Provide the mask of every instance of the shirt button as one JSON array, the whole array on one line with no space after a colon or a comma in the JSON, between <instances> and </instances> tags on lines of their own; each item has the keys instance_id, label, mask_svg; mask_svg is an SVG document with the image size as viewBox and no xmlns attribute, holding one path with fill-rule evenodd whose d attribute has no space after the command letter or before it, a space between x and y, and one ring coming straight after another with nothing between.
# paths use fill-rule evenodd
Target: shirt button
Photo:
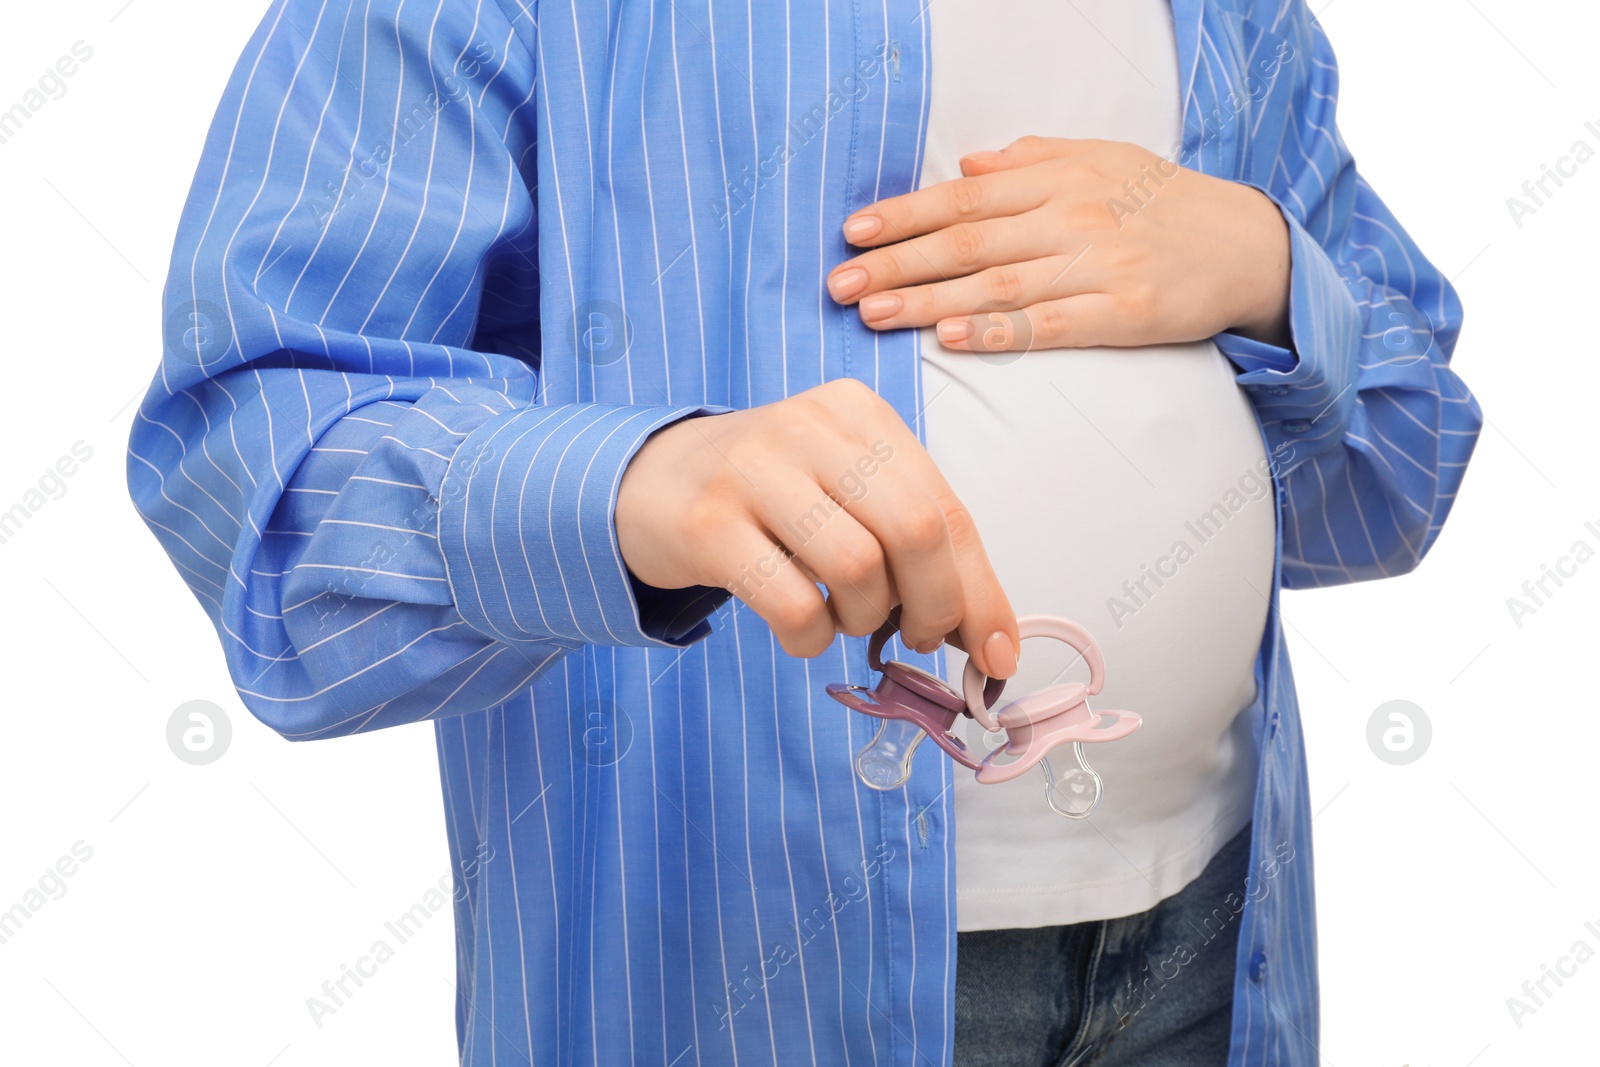
<instances>
[{"instance_id":1,"label":"shirt button","mask_svg":"<svg viewBox=\"0 0 1600 1067\"><path fill-rule=\"evenodd\" d=\"M1267 386L1264 390L1268 395L1277 396L1283 396L1289 394L1289 388L1282 386Z\"/></svg>"},{"instance_id":2,"label":"shirt button","mask_svg":"<svg viewBox=\"0 0 1600 1067\"><path fill-rule=\"evenodd\" d=\"M1281 425L1284 432L1291 434L1300 434L1306 432L1310 427L1310 423L1302 419L1285 420Z\"/></svg>"},{"instance_id":3,"label":"shirt button","mask_svg":"<svg viewBox=\"0 0 1600 1067\"><path fill-rule=\"evenodd\" d=\"M1277 732L1280 719L1280 712L1274 711L1270 717L1268 727L1268 738L1275 737Z\"/></svg>"},{"instance_id":4,"label":"shirt button","mask_svg":"<svg viewBox=\"0 0 1600 1067\"><path fill-rule=\"evenodd\" d=\"M1252 956L1249 965L1249 978L1258 984L1264 981L1267 971L1267 960L1265 952L1257 950Z\"/></svg>"}]
</instances>

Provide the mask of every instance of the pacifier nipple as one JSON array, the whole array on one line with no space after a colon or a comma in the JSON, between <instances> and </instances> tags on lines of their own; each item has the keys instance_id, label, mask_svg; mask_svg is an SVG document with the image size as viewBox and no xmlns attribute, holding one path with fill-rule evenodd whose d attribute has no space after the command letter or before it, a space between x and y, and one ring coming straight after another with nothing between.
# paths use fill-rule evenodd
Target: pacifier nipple
<instances>
[{"instance_id":1,"label":"pacifier nipple","mask_svg":"<svg viewBox=\"0 0 1600 1067\"><path fill-rule=\"evenodd\" d=\"M1088 764L1079 743L1073 743L1073 751L1078 764L1058 777L1048 758L1042 759L1040 764L1046 780L1046 799L1052 810L1064 817L1078 819L1087 817L1097 806L1101 793L1101 780Z\"/></svg>"},{"instance_id":2,"label":"pacifier nipple","mask_svg":"<svg viewBox=\"0 0 1600 1067\"><path fill-rule=\"evenodd\" d=\"M890 790L904 783L904 767L901 761L869 749L861 752L856 761L856 770L863 784L878 790Z\"/></svg>"},{"instance_id":3,"label":"pacifier nipple","mask_svg":"<svg viewBox=\"0 0 1600 1067\"><path fill-rule=\"evenodd\" d=\"M881 791L893 790L904 784L910 776L913 756L917 747L926 734L918 725L905 720L883 719L871 742L859 749L854 761L855 770L860 781L870 788Z\"/></svg>"}]
</instances>

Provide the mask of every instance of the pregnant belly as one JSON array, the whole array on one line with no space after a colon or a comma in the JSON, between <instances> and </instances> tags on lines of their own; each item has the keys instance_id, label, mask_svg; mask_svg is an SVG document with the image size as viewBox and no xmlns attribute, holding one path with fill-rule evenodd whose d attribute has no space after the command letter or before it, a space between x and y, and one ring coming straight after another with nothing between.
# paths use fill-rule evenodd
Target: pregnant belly
<instances>
[{"instance_id":1,"label":"pregnant belly","mask_svg":"<svg viewBox=\"0 0 1600 1067\"><path fill-rule=\"evenodd\" d=\"M1254 668L1270 597L1277 515L1270 470L1255 416L1233 379L1236 372L1211 342L1130 349L1053 350L981 358L944 349L929 328L921 336L925 431L929 452L975 519L991 561L1017 613L1066 614L1091 630L1107 655L1108 683L1096 706L1139 711L1147 725L1123 742L1096 748L1093 757L1109 781L1121 764L1136 768L1138 778L1170 773L1195 789L1241 735L1228 727L1255 696ZM1088 677L1073 653L1052 641L1026 641L1018 675L1007 690L1018 695L1054 681ZM952 649L947 670L956 679L965 657Z\"/></svg>"}]
</instances>

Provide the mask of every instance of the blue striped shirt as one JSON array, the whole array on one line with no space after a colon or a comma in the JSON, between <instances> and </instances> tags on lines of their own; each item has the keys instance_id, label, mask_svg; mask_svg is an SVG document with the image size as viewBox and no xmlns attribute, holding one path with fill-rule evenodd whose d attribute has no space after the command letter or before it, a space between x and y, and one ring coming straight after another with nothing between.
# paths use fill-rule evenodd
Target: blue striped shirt
<instances>
[{"instance_id":1,"label":"blue striped shirt","mask_svg":"<svg viewBox=\"0 0 1600 1067\"><path fill-rule=\"evenodd\" d=\"M164 296L165 353L130 433L128 475L133 501L215 626L242 701L283 737L306 740L433 720L457 879L458 1031L464 1064L949 1064L955 959L951 762L928 747L904 790L877 794L855 781L850 757L875 725L824 697L828 681L869 682L864 639L841 639L815 661L787 657L761 619L719 589L653 590L631 579L611 520L622 469L651 431L680 418L765 404L840 376L867 382L922 435L917 330L872 332L825 294L824 273L849 255L839 225L852 210L916 187L928 104L928 13L918 0L742 5L695 0L549 6L509 0L277 0L249 42L219 104L179 227ZM1447 362L1462 319L1455 293L1358 174L1335 126L1335 58L1301 0L1173 0L1186 132L1177 162L1261 188L1291 223L1293 351L1222 335L1273 455L1292 443L1292 462L1278 471L1278 559L1253 708L1263 755L1254 811L1253 879L1240 927L1233 1064L1314 1064L1318 1025L1310 819L1301 728L1276 605L1279 590L1378 578L1415 568L1447 517L1482 418ZM898 654L936 671L935 655Z\"/></svg>"}]
</instances>

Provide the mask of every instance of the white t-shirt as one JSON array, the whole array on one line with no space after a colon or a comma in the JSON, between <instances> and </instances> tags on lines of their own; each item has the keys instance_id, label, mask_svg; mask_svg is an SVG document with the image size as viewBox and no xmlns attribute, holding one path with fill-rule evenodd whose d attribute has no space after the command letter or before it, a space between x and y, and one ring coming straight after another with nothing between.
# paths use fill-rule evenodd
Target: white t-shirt
<instances>
[{"instance_id":1,"label":"white t-shirt","mask_svg":"<svg viewBox=\"0 0 1600 1067\"><path fill-rule=\"evenodd\" d=\"M942 348L931 327L920 332L927 446L974 517L992 562L1017 612L1062 614L1087 626L1105 650L1108 682L1091 707L1137 711L1145 725L1125 740L1084 747L1106 790L1098 811L1087 820L1065 820L1047 808L1041 771L995 786L978 785L965 770L956 775L958 929L1044 927L1142 912L1184 887L1250 818L1259 760L1249 708L1256 700L1255 666L1270 597L1277 509L1261 434L1231 365L1210 341L1132 349L1060 349L979 357ZM1170 9L1164 0L935 0L930 6L932 97L920 187L960 176L958 158L968 151L1001 148L1025 134L1128 141L1171 159L1180 137L1179 83ZM1038 638L1025 642L1012 696L1088 674L1067 646ZM967 742L982 753L996 739L964 719ZM958 687L966 656L949 648L945 671ZM1053 761L1060 770L1071 766L1070 749L1061 748Z\"/></svg>"}]
</instances>

